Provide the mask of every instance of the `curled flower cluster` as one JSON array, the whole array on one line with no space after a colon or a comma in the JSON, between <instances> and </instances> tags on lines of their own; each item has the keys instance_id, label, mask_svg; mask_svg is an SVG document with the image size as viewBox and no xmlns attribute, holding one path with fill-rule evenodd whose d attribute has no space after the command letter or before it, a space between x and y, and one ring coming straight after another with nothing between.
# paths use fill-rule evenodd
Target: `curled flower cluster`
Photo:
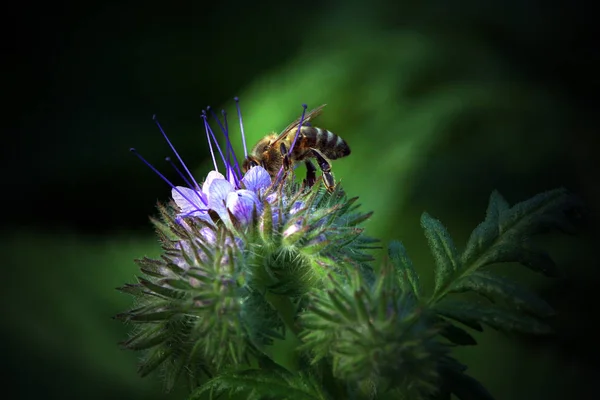
<instances>
[{"instance_id":1,"label":"curled flower cluster","mask_svg":"<svg viewBox=\"0 0 600 400\"><path fill-rule=\"evenodd\" d=\"M226 117L222 121L209 109L222 131L226 141L225 146L220 146L204 112L203 118L214 167L200 185L192 175L159 123L155 122L185 172L170 162L187 186L176 186L142 157L135 149L130 150L172 187L172 203L158 206L162 219L153 219L163 245L164 254L158 261L146 258L137 261L145 275L137 284L126 285L122 290L136 296L138 307L118 316L122 319L137 324L137 329L129 340L124 343L127 348L145 350L146 356L141 365L141 373L145 374L160 367L166 372L180 371L167 379L167 388L171 388L180 372L185 370L192 379L217 371L223 366L244 363L257 352L257 348L283 336L285 327L293 329L293 323L282 316L281 304L265 297L265 293L301 300L313 287L327 284L327 274L350 260L359 268L372 258L365 251L376 241L361 235L362 229L356 226L372 214L355 213L355 198L348 200L339 187L332 193L318 186L306 187L296 183L292 171L282 171L274 178L261 166L254 166L243 174L231 143ZM236 99L245 156L247 152L240 108ZM222 160L221 174L216 155Z\"/></svg>"}]
</instances>

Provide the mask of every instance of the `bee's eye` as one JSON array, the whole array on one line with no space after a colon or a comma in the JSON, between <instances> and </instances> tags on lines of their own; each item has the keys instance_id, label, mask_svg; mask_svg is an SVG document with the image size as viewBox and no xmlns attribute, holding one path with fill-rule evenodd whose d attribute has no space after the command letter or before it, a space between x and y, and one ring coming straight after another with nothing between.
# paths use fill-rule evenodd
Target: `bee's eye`
<instances>
[{"instance_id":1,"label":"bee's eye","mask_svg":"<svg viewBox=\"0 0 600 400\"><path fill-rule=\"evenodd\" d=\"M258 166L258 163L252 160L250 162L250 166L253 167Z\"/></svg>"}]
</instances>

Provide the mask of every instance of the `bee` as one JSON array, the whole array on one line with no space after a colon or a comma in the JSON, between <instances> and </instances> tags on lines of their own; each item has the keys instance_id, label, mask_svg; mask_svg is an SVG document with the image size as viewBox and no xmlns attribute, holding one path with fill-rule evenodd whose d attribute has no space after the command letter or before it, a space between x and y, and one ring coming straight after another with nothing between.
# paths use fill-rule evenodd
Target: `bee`
<instances>
[{"instance_id":1,"label":"bee","mask_svg":"<svg viewBox=\"0 0 600 400\"><path fill-rule=\"evenodd\" d=\"M303 161L308 169L304 185L311 186L316 182L316 168L310 159L315 159L321 171L326 188L331 192L335 187L335 181L331 169L331 165L329 161L348 156L351 151L345 140L339 136L327 130L304 124L320 114L325 104L306 113L302 121L302 125L294 145L294 140L300 124L300 118L290 124L278 135L274 133L268 135L263 138L254 146L242 165L244 172L255 166L262 166L272 177L276 177L282 167L286 172L294 165Z\"/></svg>"}]
</instances>

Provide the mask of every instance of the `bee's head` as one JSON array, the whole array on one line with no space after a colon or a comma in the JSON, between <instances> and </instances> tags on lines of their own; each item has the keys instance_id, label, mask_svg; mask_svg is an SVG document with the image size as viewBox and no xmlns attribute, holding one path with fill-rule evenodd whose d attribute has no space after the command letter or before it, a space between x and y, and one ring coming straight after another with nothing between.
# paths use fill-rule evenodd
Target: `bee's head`
<instances>
[{"instance_id":1,"label":"bee's head","mask_svg":"<svg viewBox=\"0 0 600 400\"><path fill-rule=\"evenodd\" d=\"M244 173L248 171L250 168L261 165L260 164L260 162L254 156L250 155L248 155L248 157L244 160L242 164L242 168Z\"/></svg>"}]
</instances>

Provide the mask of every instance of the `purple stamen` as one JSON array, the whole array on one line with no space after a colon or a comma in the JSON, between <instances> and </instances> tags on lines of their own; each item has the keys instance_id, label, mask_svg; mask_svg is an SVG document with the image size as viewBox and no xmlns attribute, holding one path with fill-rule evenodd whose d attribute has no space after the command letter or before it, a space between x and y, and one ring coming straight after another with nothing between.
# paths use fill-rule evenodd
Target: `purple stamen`
<instances>
[{"instance_id":1,"label":"purple stamen","mask_svg":"<svg viewBox=\"0 0 600 400\"><path fill-rule=\"evenodd\" d=\"M246 142L244 131L242 116L239 104L239 99L238 97L234 97L234 101L236 102L236 106L239 119L241 134L243 143L244 151L244 156L246 159L248 155L247 151Z\"/></svg>"},{"instance_id":2,"label":"purple stamen","mask_svg":"<svg viewBox=\"0 0 600 400\"><path fill-rule=\"evenodd\" d=\"M224 156L212 129L209 124L208 125L206 111L204 110L203 109L202 113L205 125L205 128L212 138L217 149L218 150L226 169L226 175L231 167L226 161ZM215 163L215 170L216 168L216 161ZM214 160L214 155L213 157L213 162Z\"/></svg>"},{"instance_id":3,"label":"purple stamen","mask_svg":"<svg viewBox=\"0 0 600 400\"><path fill-rule=\"evenodd\" d=\"M158 121L155 114L154 116L153 114L153 119L167 142L185 170L188 174L194 183L195 184L194 188L199 191L200 187L194 177L189 170L167 136L162 127Z\"/></svg>"},{"instance_id":4,"label":"purple stamen","mask_svg":"<svg viewBox=\"0 0 600 400\"><path fill-rule=\"evenodd\" d=\"M218 173L218 169L212 145L207 126L208 126L206 119L206 116L204 110L201 116L202 117L204 121L207 138L211 155L215 169Z\"/></svg>"},{"instance_id":5,"label":"purple stamen","mask_svg":"<svg viewBox=\"0 0 600 400\"><path fill-rule=\"evenodd\" d=\"M200 212L205 212L206 210L201 209L193 202L186 196L172 183L161 173L151 164L140 155L135 148L130 148L130 152L134 154L160 177L169 185L175 190L185 199Z\"/></svg>"},{"instance_id":6,"label":"purple stamen","mask_svg":"<svg viewBox=\"0 0 600 400\"><path fill-rule=\"evenodd\" d=\"M305 115L306 109L307 109L307 105L306 104L302 104L303 110L300 120L294 139L290 148L288 152L288 155L291 155L300 132Z\"/></svg>"},{"instance_id":7,"label":"purple stamen","mask_svg":"<svg viewBox=\"0 0 600 400\"><path fill-rule=\"evenodd\" d=\"M188 186L188 187L192 188L193 186L190 182L181 172L171 159L170 157L165 157L165 161L166 161L171 164L171 165L180 176L185 182Z\"/></svg>"},{"instance_id":8,"label":"purple stamen","mask_svg":"<svg viewBox=\"0 0 600 400\"><path fill-rule=\"evenodd\" d=\"M225 110L221 110L222 115L224 119L225 129L224 128L224 133L226 137L229 148L231 151L234 160L235 166L238 172L239 179L241 179L243 175L241 171L240 165L239 165L237 157L233 148L232 143L230 139L228 127L227 114Z\"/></svg>"},{"instance_id":9,"label":"purple stamen","mask_svg":"<svg viewBox=\"0 0 600 400\"><path fill-rule=\"evenodd\" d=\"M165 161L169 162L171 165L180 176L191 189L193 186L191 183L179 169L171 159L171 158L166 156ZM206 205L208 204L206 202L199 193L198 190L194 190L194 191L202 202Z\"/></svg>"},{"instance_id":10,"label":"purple stamen","mask_svg":"<svg viewBox=\"0 0 600 400\"><path fill-rule=\"evenodd\" d=\"M233 174L237 182L242 177L241 170L238 163L237 158L233 149L229 136L228 128L227 123L226 114L224 110L222 110L223 117L225 122L225 127L221 122L210 106L208 106L207 109L215 119L223 132L226 139L226 152L227 156L226 157L228 165L232 165L230 160L230 156L232 156L234 160L235 166L238 172L238 175Z\"/></svg>"}]
</instances>

